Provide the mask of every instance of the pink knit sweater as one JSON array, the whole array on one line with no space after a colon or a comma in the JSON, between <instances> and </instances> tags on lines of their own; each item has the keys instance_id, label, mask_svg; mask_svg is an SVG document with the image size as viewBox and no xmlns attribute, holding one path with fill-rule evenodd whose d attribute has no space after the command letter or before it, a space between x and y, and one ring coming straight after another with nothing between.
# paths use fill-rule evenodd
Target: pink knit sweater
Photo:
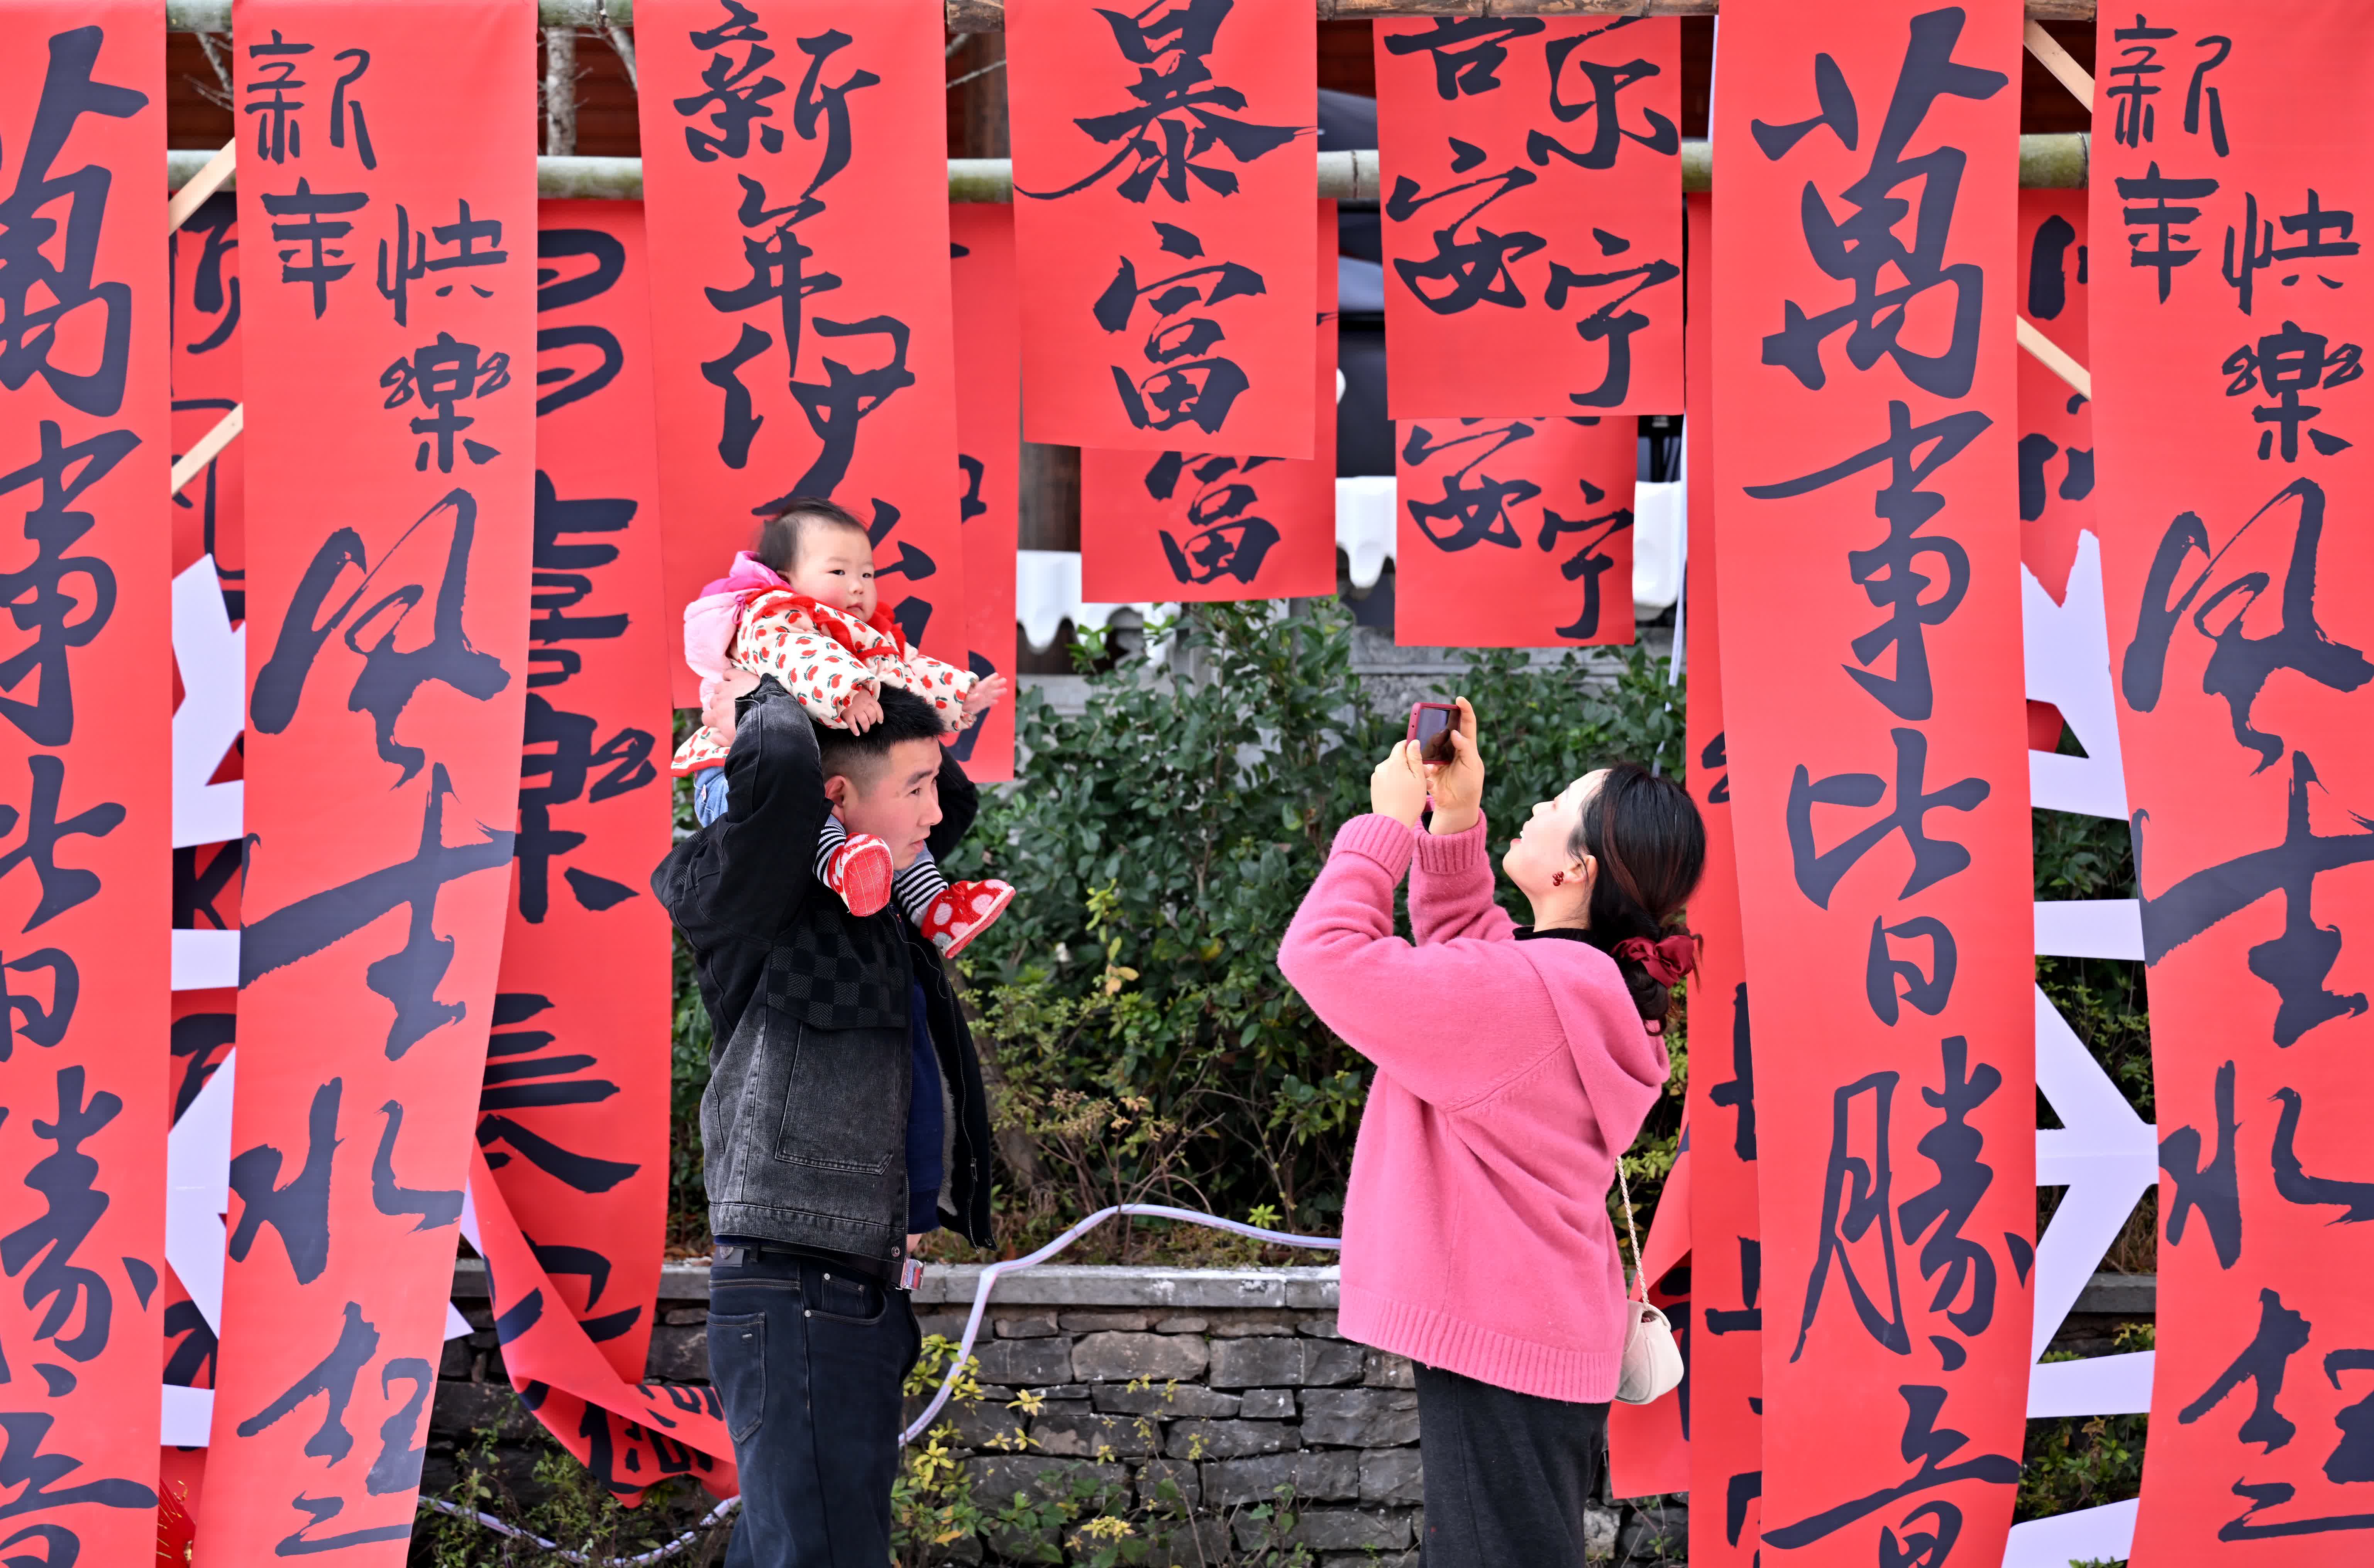
<instances>
[{"instance_id":1,"label":"pink knit sweater","mask_svg":"<svg viewBox=\"0 0 2374 1568\"><path fill-rule=\"evenodd\" d=\"M1359 1128L1345 1217L1339 1328L1347 1338L1498 1386L1574 1403L1608 1401L1616 1386L1625 1327L1621 1263L1605 1208L1615 1156L1628 1147L1670 1070L1663 1044L1648 1035L1610 957L1583 942L1556 938L1516 942L1511 919L1495 904L1485 824L1440 839L1371 814L1347 821L1284 940L1278 965L1322 1020L1378 1067ZM1407 870L1415 947L1393 935L1394 888Z\"/></svg>"}]
</instances>

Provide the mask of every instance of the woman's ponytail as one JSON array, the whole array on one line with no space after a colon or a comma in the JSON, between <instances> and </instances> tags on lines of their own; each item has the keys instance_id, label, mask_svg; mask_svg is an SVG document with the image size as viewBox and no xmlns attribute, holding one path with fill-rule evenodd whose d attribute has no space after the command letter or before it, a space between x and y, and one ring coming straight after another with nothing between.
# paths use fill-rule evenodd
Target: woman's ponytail
<instances>
[{"instance_id":1,"label":"woman's ponytail","mask_svg":"<svg viewBox=\"0 0 2374 1568\"><path fill-rule=\"evenodd\" d=\"M1652 1032L1659 1032L1671 1006L1671 989L1695 964L1696 938L1678 929L1678 914L1700 878L1705 853L1704 827L1696 806L1683 786L1630 761L1609 770L1585 808L1571 851L1578 860L1588 855L1597 865L1587 914L1589 941L1613 956L1633 1001Z\"/></svg>"}]
</instances>

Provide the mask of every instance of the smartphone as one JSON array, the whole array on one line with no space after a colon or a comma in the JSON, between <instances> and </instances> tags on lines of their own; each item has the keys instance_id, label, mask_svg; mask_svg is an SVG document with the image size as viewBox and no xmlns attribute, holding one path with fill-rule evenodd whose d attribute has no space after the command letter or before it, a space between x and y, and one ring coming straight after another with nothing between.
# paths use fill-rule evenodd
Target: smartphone
<instances>
[{"instance_id":1,"label":"smartphone","mask_svg":"<svg viewBox=\"0 0 2374 1568\"><path fill-rule=\"evenodd\" d=\"M1451 735L1459 726L1460 712L1455 703L1419 702L1413 705L1407 737L1418 743L1422 759L1428 762L1447 763L1455 760L1456 753Z\"/></svg>"}]
</instances>

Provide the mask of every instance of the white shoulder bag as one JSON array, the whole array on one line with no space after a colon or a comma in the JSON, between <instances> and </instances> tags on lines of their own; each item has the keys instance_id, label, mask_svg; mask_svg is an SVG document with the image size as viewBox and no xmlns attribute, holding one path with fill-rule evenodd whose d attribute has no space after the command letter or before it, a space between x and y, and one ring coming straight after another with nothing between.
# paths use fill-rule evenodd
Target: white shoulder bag
<instances>
[{"instance_id":1,"label":"white shoulder bag","mask_svg":"<svg viewBox=\"0 0 2374 1568\"><path fill-rule=\"evenodd\" d=\"M1626 1334L1616 1400L1629 1404L1647 1404L1678 1386L1686 1370L1670 1322L1661 1310L1648 1303L1632 1206L1619 1152L1615 1162L1634 1261L1632 1279L1640 1294L1636 1301L1628 1291L1626 1300Z\"/></svg>"}]
</instances>

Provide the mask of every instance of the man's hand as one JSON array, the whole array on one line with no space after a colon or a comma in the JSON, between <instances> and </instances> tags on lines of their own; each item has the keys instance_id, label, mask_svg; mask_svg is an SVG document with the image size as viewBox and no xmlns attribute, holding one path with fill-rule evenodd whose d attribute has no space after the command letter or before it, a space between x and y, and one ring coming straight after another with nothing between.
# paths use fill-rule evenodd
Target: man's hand
<instances>
[{"instance_id":1,"label":"man's hand","mask_svg":"<svg viewBox=\"0 0 2374 1568\"><path fill-rule=\"evenodd\" d=\"M1405 827L1415 828L1427 800L1426 769L1420 759L1417 743L1405 740L1395 745L1372 772L1370 786L1372 812L1400 820Z\"/></svg>"},{"instance_id":2,"label":"man's hand","mask_svg":"<svg viewBox=\"0 0 2374 1568\"><path fill-rule=\"evenodd\" d=\"M1480 818L1485 770L1478 747L1476 720L1471 703L1463 696L1457 699L1461 722L1450 735L1456 754L1452 762L1427 765L1434 808L1428 831L1435 836L1451 836L1471 829Z\"/></svg>"},{"instance_id":3,"label":"man's hand","mask_svg":"<svg viewBox=\"0 0 2374 1568\"><path fill-rule=\"evenodd\" d=\"M1009 688L1005 677L993 674L978 681L961 700L960 708L963 723L968 725L987 710L1004 698Z\"/></svg>"},{"instance_id":4,"label":"man's hand","mask_svg":"<svg viewBox=\"0 0 2374 1568\"><path fill-rule=\"evenodd\" d=\"M881 721L883 714L877 696L872 690L862 690L852 693L844 705L843 717L846 727L853 734L862 735L874 725Z\"/></svg>"}]
</instances>

